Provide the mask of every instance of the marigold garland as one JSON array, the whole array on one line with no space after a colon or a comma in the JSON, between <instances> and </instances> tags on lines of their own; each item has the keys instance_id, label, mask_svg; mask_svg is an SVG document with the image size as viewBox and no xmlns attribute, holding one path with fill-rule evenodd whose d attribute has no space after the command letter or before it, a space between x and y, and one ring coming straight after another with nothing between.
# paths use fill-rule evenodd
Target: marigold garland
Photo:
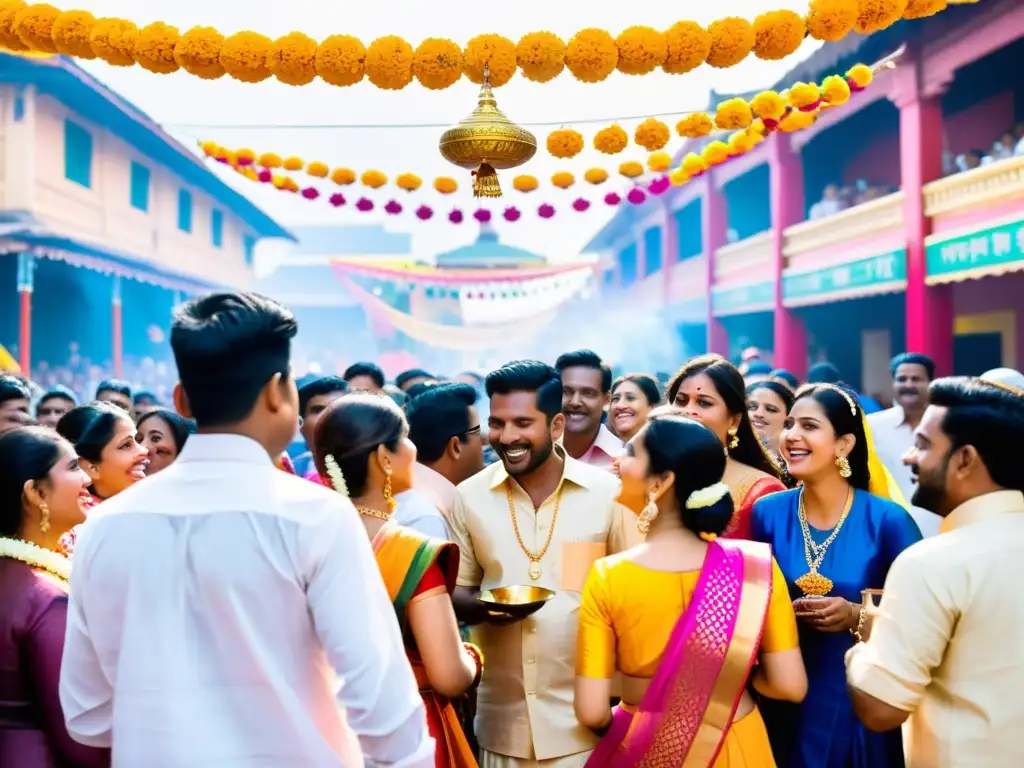
<instances>
[{"instance_id":1,"label":"marigold garland","mask_svg":"<svg viewBox=\"0 0 1024 768\"><path fill-rule=\"evenodd\" d=\"M724 101L717 106L714 123L720 130L735 130L745 128L753 121L753 113L751 107L744 98L735 98Z\"/></svg>"},{"instance_id":2,"label":"marigold garland","mask_svg":"<svg viewBox=\"0 0 1024 768\"><path fill-rule=\"evenodd\" d=\"M421 178L411 173L404 173L397 176L395 183L400 189L411 192L420 188L422 184Z\"/></svg>"},{"instance_id":3,"label":"marigold garland","mask_svg":"<svg viewBox=\"0 0 1024 768\"><path fill-rule=\"evenodd\" d=\"M642 176L644 173L644 169L643 165L635 161L626 161L619 165L619 174L627 178L636 178Z\"/></svg>"},{"instance_id":4,"label":"marigold garland","mask_svg":"<svg viewBox=\"0 0 1024 768\"><path fill-rule=\"evenodd\" d=\"M617 154L625 149L629 142L628 134L621 127L616 124L600 130L595 134L593 142L594 148L598 151L604 154Z\"/></svg>"},{"instance_id":5,"label":"marigold garland","mask_svg":"<svg viewBox=\"0 0 1024 768\"><path fill-rule=\"evenodd\" d=\"M552 185L561 189L567 189L573 186L575 182L575 178L573 174L568 172L560 171L552 175L551 180Z\"/></svg>"},{"instance_id":6,"label":"marigold garland","mask_svg":"<svg viewBox=\"0 0 1024 768\"><path fill-rule=\"evenodd\" d=\"M306 172L307 174L316 178L327 178L330 173L329 166L325 163L317 161L312 161L306 167Z\"/></svg>"},{"instance_id":7,"label":"marigold garland","mask_svg":"<svg viewBox=\"0 0 1024 768\"><path fill-rule=\"evenodd\" d=\"M714 129L714 124L711 117L706 113L701 112L688 115L679 121L676 126L676 130L679 135L684 138L700 138L709 135Z\"/></svg>"},{"instance_id":8,"label":"marigold garland","mask_svg":"<svg viewBox=\"0 0 1024 768\"><path fill-rule=\"evenodd\" d=\"M297 31L274 40L256 32L244 31L226 37L213 27L196 27L181 34L173 27L158 21L141 28L122 18L97 18L82 10L62 11L47 3L26 4L23 0L0 0L0 44L10 49L57 53L84 59L99 58L115 66L138 66L165 75L179 68L203 79L216 79L226 74L241 82L260 82L273 75L284 84L303 85L319 78L335 86L350 86L365 78L386 91L402 89L415 79L432 91L450 87L464 75L480 83L485 63L489 66L494 87L508 83L519 69L533 82L549 82L567 68L580 82L603 82L616 69L627 74L645 74L660 68L668 74L685 74L704 63L717 68L735 66L751 53L762 59L777 60L796 52L805 34L820 41L838 41L853 31L868 33L884 29L900 20L925 18L946 9L949 0L810 0L806 16L787 10L767 11L750 21L734 16L713 21L705 28L693 21L680 21L663 31L643 26L628 27L616 37L597 27L580 30L566 43L550 32L529 32L516 43L498 34L477 35L462 49L450 40L429 38L415 48L398 36L384 36L367 46L350 35L331 35L319 42Z\"/></svg>"},{"instance_id":9,"label":"marigold garland","mask_svg":"<svg viewBox=\"0 0 1024 768\"><path fill-rule=\"evenodd\" d=\"M526 193L534 191L539 187L539 183L535 176L529 175L518 175L513 180L513 186L515 190Z\"/></svg>"},{"instance_id":10,"label":"marigold garland","mask_svg":"<svg viewBox=\"0 0 1024 768\"><path fill-rule=\"evenodd\" d=\"M570 159L579 154L584 149L584 140L580 133L571 129L562 129L550 132L546 142L548 152L554 157L561 159Z\"/></svg>"},{"instance_id":11,"label":"marigold garland","mask_svg":"<svg viewBox=\"0 0 1024 768\"><path fill-rule=\"evenodd\" d=\"M669 170L672 164L672 156L666 152L659 151L651 154L647 159L647 168L653 172L663 173Z\"/></svg>"},{"instance_id":12,"label":"marigold garland","mask_svg":"<svg viewBox=\"0 0 1024 768\"><path fill-rule=\"evenodd\" d=\"M302 170L306 163L301 158L294 156L290 156L283 161L283 168L287 171L297 171Z\"/></svg>"},{"instance_id":13,"label":"marigold garland","mask_svg":"<svg viewBox=\"0 0 1024 768\"><path fill-rule=\"evenodd\" d=\"M447 195L455 193L458 188L458 184L454 179L447 177L437 177L434 181L433 186L436 191L441 194Z\"/></svg>"},{"instance_id":14,"label":"marigold garland","mask_svg":"<svg viewBox=\"0 0 1024 768\"><path fill-rule=\"evenodd\" d=\"M586 171L584 175L584 180L593 185L599 185L608 180L609 176L608 172L602 168L591 168Z\"/></svg>"},{"instance_id":15,"label":"marigold garland","mask_svg":"<svg viewBox=\"0 0 1024 768\"><path fill-rule=\"evenodd\" d=\"M357 176L353 170L346 168L336 168L331 173L330 177L333 182L340 186L347 186L355 183Z\"/></svg>"},{"instance_id":16,"label":"marigold garland","mask_svg":"<svg viewBox=\"0 0 1024 768\"><path fill-rule=\"evenodd\" d=\"M387 176L382 172L375 170L368 170L362 174L360 180L363 185L373 189L377 189L384 186L387 182Z\"/></svg>"},{"instance_id":17,"label":"marigold garland","mask_svg":"<svg viewBox=\"0 0 1024 768\"><path fill-rule=\"evenodd\" d=\"M634 139L636 143L651 152L659 150L666 146L670 138L670 132L668 126L663 122L654 118L648 118L637 127L634 134Z\"/></svg>"}]
</instances>

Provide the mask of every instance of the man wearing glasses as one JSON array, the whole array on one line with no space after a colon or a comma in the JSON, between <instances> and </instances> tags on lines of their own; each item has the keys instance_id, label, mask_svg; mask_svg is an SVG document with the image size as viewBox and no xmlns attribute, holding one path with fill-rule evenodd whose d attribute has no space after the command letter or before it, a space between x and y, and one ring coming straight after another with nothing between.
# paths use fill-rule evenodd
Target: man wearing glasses
<instances>
[{"instance_id":1,"label":"man wearing glasses","mask_svg":"<svg viewBox=\"0 0 1024 768\"><path fill-rule=\"evenodd\" d=\"M483 444L479 419L475 406L477 392L472 386L462 383L446 383L431 387L412 399L406 407L411 441L415 444L418 454L414 475L414 488L397 496L398 505L394 518L396 522L430 536L450 540L449 521L457 485L483 468Z\"/></svg>"}]
</instances>

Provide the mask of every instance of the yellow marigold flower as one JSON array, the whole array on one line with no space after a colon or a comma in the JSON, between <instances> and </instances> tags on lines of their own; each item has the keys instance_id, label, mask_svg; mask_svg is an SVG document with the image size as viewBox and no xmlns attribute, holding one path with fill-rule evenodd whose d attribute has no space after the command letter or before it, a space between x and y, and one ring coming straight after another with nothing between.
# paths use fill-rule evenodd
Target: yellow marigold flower
<instances>
[{"instance_id":1,"label":"yellow marigold flower","mask_svg":"<svg viewBox=\"0 0 1024 768\"><path fill-rule=\"evenodd\" d=\"M616 69L619 54L615 41L607 31L595 28L589 28L580 31L569 40L565 56L565 65L577 80L589 83L602 82Z\"/></svg>"},{"instance_id":2,"label":"yellow marigold flower","mask_svg":"<svg viewBox=\"0 0 1024 768\"><path fill-rule=\"evenodd\" d=\"M514 178L513 183L513 188L520 192L531 192L537 189L539 185L538 179L531 175L519 175Z\"/></svg>"},{"instance_id":3,"label":"yellow marigold flower","mask_svg":"<svg viewBox=\"0 0 1024 768\"><path fill-rule=\"evenodd\" d=\"M751 100L750 105L753 115L758 118L777 120L781 118L785 111L786 107L786 101L777 93L773 91L765 91L758 94Z\"/></svg>"},{"instance_id":4,"label":"yellow marigold flower","mask_svg":"<svg viewBox=\"0 0 1024 768\"><path fill-rule=\"evenodd\" d=\"M314 161L309 163L306 169L306 173L311 176L318 178L326 178L330 172L329 166L327 164L320 161Z\"/></svg>"},{"instance_id":5,"label":"yellow marigold flower","mask_svg":"<svg viewBox=\"0 0 1024 768\"><path fill-rule=\"evenodd\" d=\"M298 87L311 83L317 76L316 68L317 42L303 33L293 32L274 40L267 57L267 64L270 71L280 82Z\"/></svg>"},{"instance_id":6,"label":"yellow marigold flower","mask_svg":"<svg viewBox=\"0 0 1024 768\"><path fill-rule=\"evenodd\" d=\"M422 184L421 178L411 173L404 173L397 176L395 183L400 189L411 192L419 189Z\"/></svg>"},{"instance_id":7,"label":"yellow marigold flower","mask_svg":"<svg viewBox=\"0 0 1024 768\"><path fill-rule=\"evenodd\" d=\"M305 165L304 159L294 156L286 158L283 162L283 168L287 171L298 171L303 169Z\"/></svg>"},{"instance_id":8,"label":"yellow marigold flower","mask_svg":"<svg viewBox=\"0 0 1024 768\"><path fill-rule=\"evenodd\" d=\"M567 189L575 184L575 179L572 173L561 171L552 175L551 180L552 185L561 189Z\"/></svg>"},{"instance_id":9,"label":"yellow marigold flower","mask_svg":"<svg viewBox=\"0 0 1024 768\"><path fill-rule=\"evenodd\" d=\"M679 135L684 138L700 138L710 134L714 128L714 125L711 118L707 113L701 112L697 112L686 116L679 121L676 126L676 130Z\"/></svg>"},{"instance_id":10,"label":"yellow marigold flower","mask_svg":"<svg viewBox=\"0 0 1024 768\"><path fill-rule=\"evenodd\" d=\"M806 36L806 25L804 19L798 14L790 10L781 10L764 13L755 18L753 25L755 36L754 55L763 60L780 60L797 51Z\"/></svg>"},{"instance_id":11,"label":"yellow marigold flower","mask_svg":"<svg viewBox=\"0 0 1024 768\"><path fill-rule=\"evenodd\" d=\"M433 185L435 190L441 194L447 195L452 194L458 190L458 184L454 179L442 176L436 178Z\"/></svg>"},{"instance_id":12,"label":"yellow marigold flower","mask_svg":"<svg viewBox=\"0 0 1024 768\"><path fill-rule=\"evenodd\" d=\"M644 168L641 163L634 161L625 161L619 167L619 174L628 178L636 178L642 176L644 173Z\"/></svg>"},{"instance_id":13,"label":"yellow marigold flower","mask_svg":"<svg viewBox=\"0 0 1024 768\"><path fill-rule=\"evenodd\" d=\"M499 87L509 82L517 72L516 45L506 37L495 34L483 34L475 37L468 42L463 54L463 71L472 82L479 84L483 82L483 74L485 63L488 67L492 86Z\"/></svg>"},{"instance_id":14,"label":"yellow marigold flower","mask_svg":"<svg viewBox=\"0 0 1024 768\"><path fill-rule=\"evenodd\" d=\"M92 50L91 40L92 31L96 24L96 19L92 14L86 11L66 11L59 15L52 28L52 38L58 52L65 55L82 59L95 59L97 54ZM0 32L0 43L5 36Z\"/></svg>"},{"instance_id":15,"label":"yellow marigold flower","mask_svg":"<svg viewBox=\"0 0 1024 768\"><path fill-rule=\"evenodd\" d=\"M690 178L688 174L681 167L671 171L669 175L670 183L674 186L681 186L688 182Z\"/></svg>"},{"instance_id":16,"label":"yellow marigold flower","mask_svg":"<svg viewBox=\"0 0 1024 768\"><path fill-rule=\"evenodd\" d=\"M671 167L672 161L672 157L667 152L661 151L650 154L647 160L647 166L652 172L661 173L668 171Z\"/></svg>"},{"instance_id":17,"label":"yellow marigold flower","mask_svg":"<svg viewBox=\"0 0 1024 768\"><path fill-rule=\"evenodd\" d=\"M557 35L544 31L525 34L516 45L516 60L525 77L534 82L545 83L557 77L565 67L566 44Z\"/></svg>"},{"instance_id":18,"label":"yellow marigold flower","mask_svg":"<svg viewBox=\"0 0 1024 768\"><path fill-rule=\"evenodd\" d=\"M180 39L179 30L175 27L160 22L156 22L146 26L139 31L134 47L134 58L140 66L149 71L159 74L169 74L179 70L179 65L175 58L175 49Z\"/></svg>"},{"instance_id":19,"label":"yellow marigold flower","mask_svg":"<svg viewBox=\"0 0 1024 768\"><path fill-rule=\"evenodd\" d=\"M348 35L332 35L320 42L317 51L315 63L317 73L323 81L335 86L344 87L356 84L362 80L365 72L366 48L358 38Z\"/></svg>"},{"instance_id":20,"label":"yellow marigold flower","mask_svg":"<svg viewBox=\"0 0 1024 768\"><path fill-rule=\"evenodd\" d=\"M859 64L854 66L846 73L848 78L854 82L860 88L866 88L873 80L874 74L869 66L863 64Z\"/></svg>"},{"instance_id":21,"label":"yellow marigold flower","mask_svg":"<svg viewBox=\"0 0 1024 768\"><path fill-rule=\"evenodd\" d=\"M412 64L412 72L421 85L431 90L442 90L454 84L462 77L463 59L462 52L458 45L449 39L429 38L421 42L414 53Z\"/></svg>"},{"instance_id":22,"label":"yellow marigold flower","mask_svg":"<svg viewBox=\"0 0 1024 768\"><path fill-rule=\"evenodd\" d=\"M659 150L666 146L670 138L670 132L668 126L661 121L654 118L648 118L637 127L634 135L634 139L636 143L651 152Z\"/></svg>"},{"instance_id":23,"label":"yellow marigold flower","mask_svg":"<svg viewBox=\"0 0 1024 768\"><path fill-rule=\"evenodd\" d=\"M399 36L386 36L374 40L367 50L365 65L366 76L376 87L387 90L401 90L412 81L412 64L414 52L410 44Z\"/></svg>"},{"instance_id":24,"label":"yellow marigold flower","mask_svg":"<svg viewBox=\"0 0 1024 768\"><path fill-rule=\"evenodd\" d=\"M330 177L333 182L340 186L347 186L353 184L356 180L357 176L355 172L351 169L343 167L339 167L334 169L331 173Z\"/></svg>"},{"instance_id":25,"label":"yellow marigold flower","mask_svg":"<svg viewBox=\"0 0 1024 768\"><path fill-rule=\"evenodd\" d=\"M25 5L16 12L12 28L14 32L24 45L30 50L48 53L57 53L58 51L53 39L53 27L62 11L52 5L45 3Z\"/></svg>"},{"instance_id":26,"label":"yellow marigold flower","mask_svg":"<svg viewBox=\"0 0 1024 768\"><path fill-rule=\"evenodd\" d=\"M753 119L752 109L744 98L733 98L719 104L716 110L715 125L721 130L735 130L747 127Z\"/></svg>"},{"instance_id":27,"label":"yellow marigold flower","mask_svg":"<svg viewBox=\"0 0 1024 768\"><path fill-rule=\"evenodd\" d=\"M1 0L0 5L0 45L12 51L28 50L14 30L14 22L18 12L27 6L23 0Z\"/></svg>"},{"instance_id":28,"label":"yellow marigold flower","mask_svg":"<svg viewBox=\"0 0 1024 768\"><path fill-rule=\"evenodd\" d=\"M99 18L93 26L90 38L90 46L98 58L114 66L126 67L135 65L134 54L134 46L138 33L138 28L132 22L115 18Z\"/></svg>"},{"instance_id":29,"label":"yellow marigold flower","mask_svg":"<svg viewBox=\"0 0 1024 768\"><path fill-rule=\"evenodd\" d=\"M703 157L695 153L691 152L684 157L681 163L681 169L690 177L701 174L707 170L708 166Z\"/></svg>"},{"instance_id":30,"label":"yellow marigold flower","mask_svg":"<svg viewBox=\"0 0 1024 768\"><path fill-rule=\"evenodd\" d=\"M267 62L273 42L270 38L256 32L244 31L232 35L225 40L220 50L220 63L228 75L238 81L248 83L259 83L272 76Z\"/></svg>"},{"instance_id":31,"label":"yellow marigold flower","mask_svg":"<svg viewBox=\"0 0 1024 768\"><path fill-rule=\"evenodd\" d=\"M221 52L226 38L212 27L200 27L196 26L184 33L175 44L174 57L179 66L190 74L203 79L216 80L225 74L225 69L220 60Z\"/></svg>"},{"instance_id":32,"label":"yellow marigold flower","mask_svg":"<svg viewBox=\"0 0 1024 768\"><path fill-rule=\"evenodd\" d=\"M718 141L712 141L702 150L702 156L709 166L714 166L723 163L729 156L729 148L724 142Z\"/></svg>"},{"instance_id":33,"label":"yellow marigold flower","mask_svg":"<svg viewBox=\"0 0 1024 768\"><path fill-rule=\"evenodd\" d=\"M832 75L824 79L821 87L822 97L825 102L832 106L839 106L848 102L851 96L851 90L845 78L837 75Z\"/></svg>"},{"instance_id":34,"label":"yellow marigold flower","mask_svg":"<svg viewBox=\"0 0 1024 768\"><path fill-rule=\"evenodd\" d=\"M387 183L387 176L381 172L376 170L368 170L361 175L361 182L364 186L375 189L382 187Z\"/></svg>"},{"instance_id":35,"label":"yellow marigold flower","mask_svg":"<svg viewBox=\"0 0 1024 768\"><path fill-rule=\"evenodd\" d=\"M602 168L591 168L585 172L584 177L587 182L593 185L599 185L605 182L609 177L608 172Z\"/></svg>"},{"instance_id":36,"label":"yellow marigold flower","mask_svg":"<svg viewBox=\"0 0 1024 768\"><path fill-rule=\"evenodd\" d=\"M860 34L869 34L886 28L900 20L907 6L907 0L858 0L858 14L854 29Z\"/></svg>"},{"instance_id":37,"label":"yellow marigold flower","mask_svg":"<svg viewBox=\"0 0 1024 768\"><path fill-rule=\"evenodd\" d=\"M822 41L831 42L839 41L846 37L853 29L858 17L858 0L810 0L806 21L808 32L812 38Z\"/></svg>"},{"instance_id":38,"label":"yellow marigold flower","mask_svg":"<svg viewBox=\"0 0 1024 768\"><path fill-rule=\"evenodd\" d=\"M820 102L821 98L820 88L815 84L811 83L796 82L790 88L788 94L788 98L790 105L797 109L803 109L814 106Z\"/></svg>"},{"instance_id":39,"label":"yellow marigold flower","mask_svg":"<svg viewBox=\"0 0 1024 768\"><path fill-rule=\"evenodd\" d=\"M917 19L929 17L947 8L947 0L909 0L906 9L903 14L903 19Z\"/></svg>"},{"instance_id":40,"label":"yellow marigold flower","mask_svg":"<svg viewBox=\"0 0 1024 768\"><path fill-rule=\"evenodd\" d=\"M617 69L625 74L632 75L641 75L649 73L665 63L668 54L666 36L649 26L633 26L623 31L616 40L618 52Z\"/></svg>"}]
</instances>

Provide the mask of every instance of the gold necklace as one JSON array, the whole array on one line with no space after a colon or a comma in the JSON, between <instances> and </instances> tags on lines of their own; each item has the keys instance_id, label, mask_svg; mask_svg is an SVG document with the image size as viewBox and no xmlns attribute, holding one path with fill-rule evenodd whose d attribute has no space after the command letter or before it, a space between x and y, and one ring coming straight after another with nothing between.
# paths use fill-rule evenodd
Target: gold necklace
<instances>
[{"instance_id":1,"label":"gold necklace","mask_svg":"<svg viewBox=\"0 0 1024 768\"><path fill-rule=\"evenodd\" d=\"M835 540L848 516L853 504L854 492L850 487L844 508L836 525L829 536L819 545L814 542L807 519L804 500L804 490L800 491L798 505L798 517L802 530L805 558L810 571L795 580L796 586L802 590L805 595L822 597L830 593L834 585L832 580L818 573L819 569L828 549Z\"/></svg>"},{"instance_id":2,"label":"gold necklace","mask_svg":"<svg viewBox=\"0 0 1024 768\"><path fill-rule=\"evenodd\" d=\"M530 562L528 573L530 579L536 581L541 577L542 573L540 562L546 553L552 541L559 510L559 506L562 487L560 482L555 498L551 522L545 543L539 551L535 553L526 547L519 529L512 487L512 480L510 477L506 482L506 494L514 531L518 544Z\"/></svg>"},{"instance_id":3,"label":"gold necklace","mask_svg":"<svg viewBox=\"0 0 1024 768\"><path fill-rule=\"evenodd\" d=\"M361 515L386 521L390 520L391 516L389 513L365 506L356 506L355 509Z\"/></svg>"}]
</instances>

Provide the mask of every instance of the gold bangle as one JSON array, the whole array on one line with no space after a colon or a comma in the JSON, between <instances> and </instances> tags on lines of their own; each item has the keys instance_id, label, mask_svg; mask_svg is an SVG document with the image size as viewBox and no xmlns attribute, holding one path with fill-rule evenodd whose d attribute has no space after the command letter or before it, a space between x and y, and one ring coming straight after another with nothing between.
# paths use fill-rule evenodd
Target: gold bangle
<instances>
[{"instance_id":1,"label":"gold bangle","mask_svg":"<svg viewBox=\"0 0 1024 768\"><path fill-rule=\"evenodd\" d=\"M474 660L476 663L476 673L470 688L475 689L481 681L484 667L484 657L482 651L474 643L464 643L464 648Z\"/></svg>"}]
</instances>

